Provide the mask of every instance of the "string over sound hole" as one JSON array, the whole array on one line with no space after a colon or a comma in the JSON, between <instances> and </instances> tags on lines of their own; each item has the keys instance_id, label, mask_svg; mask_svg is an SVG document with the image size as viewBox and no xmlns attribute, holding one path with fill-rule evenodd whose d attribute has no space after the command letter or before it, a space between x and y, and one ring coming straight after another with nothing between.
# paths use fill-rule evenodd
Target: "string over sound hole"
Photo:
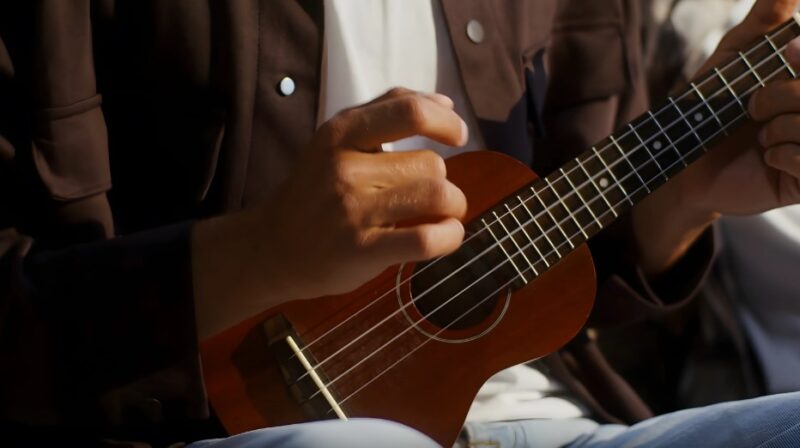
<instances>
[{"instance_id":1,"label":"string over sound hole","mask_svg":"<svg viewBox=\"0 0 800 448\"><path fill-rule=\"evenodd\" d=\"M501 297L505 297L508 283L510 278L507 268L496 250L484 250L491 244L481 235L467 241L457 252L438 260L417 264L412 275L410 287L411 297L416 308L427 321L442 329L455 330L464 330L483 323L494 311Z\"/></svg>"}]
</instances>

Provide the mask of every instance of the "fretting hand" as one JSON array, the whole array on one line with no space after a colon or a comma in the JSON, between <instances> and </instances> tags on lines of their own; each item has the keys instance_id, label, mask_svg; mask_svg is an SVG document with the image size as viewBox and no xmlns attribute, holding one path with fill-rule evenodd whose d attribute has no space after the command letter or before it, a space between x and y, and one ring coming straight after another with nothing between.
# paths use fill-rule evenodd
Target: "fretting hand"
<instances>
[{"instance_id":1,"label":"fretting hand","mask_svg":"<svg viewBox=\"0 0 800 448\"><path fill-rule=\"evenodd\" d=\"M752 95L748 108L754 122L746 125L724 140L719 145L634 209L632 217L639 250L639 262L647 273L656 274L667 269L679 258L706 227L721 215L737 215L758 213L775 208L800 202L800 80L775 81ZM791 17L799 0L758 0L745 20L726 35L715 52L700 71L702 73L722 63ZM800 42L792 41L785 51L786 58L796 67L800 67Z\"/></svg>"}]
</instances>

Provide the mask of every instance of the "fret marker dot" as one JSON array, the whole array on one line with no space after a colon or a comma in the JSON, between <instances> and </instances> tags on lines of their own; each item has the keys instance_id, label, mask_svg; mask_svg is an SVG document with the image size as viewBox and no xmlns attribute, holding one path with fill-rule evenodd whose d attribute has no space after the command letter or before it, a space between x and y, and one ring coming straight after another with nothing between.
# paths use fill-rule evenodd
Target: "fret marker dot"
<instances>
[{"instance_id":1,"label":"fret marker dot","mask_svg":"<svg viewBox=\"0 0 800 448\"><path fill-rule=\"evenodd\" d=\"M609 183L608 179L604 177L599 179L599 185L601 188L605 188L608 187Z\"/></svg>"},{"instance_id":2,"label":"fret marker dot","mask_svg":"<svg viewBox=\"0 0 800 448\"><path fill-rule=\"evenodd\" d=\"M694 114L694 117L695 121L699 122L702 121L703 117L703 114L699 112L698 112Z\"/></svg>"},{"instance_id":3,"label":"fret marker dot","mask_svg":"<svg viewBox=\"0 0 800 448\"><path fill-rule=\"evenodd\" d=\"M656 140L657 141L654 141L652 146L654 150L659 150L662 148L662 144L660 141Z\"/></svg>"}]
</instances>

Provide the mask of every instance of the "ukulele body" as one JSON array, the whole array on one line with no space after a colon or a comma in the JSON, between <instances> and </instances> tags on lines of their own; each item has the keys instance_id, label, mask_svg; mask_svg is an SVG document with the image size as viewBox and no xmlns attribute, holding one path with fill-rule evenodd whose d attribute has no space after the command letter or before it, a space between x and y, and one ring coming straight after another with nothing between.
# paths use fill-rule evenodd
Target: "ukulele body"
<instances>
[{"instance_id":1,"label":"ukulele body","mask_svg":"<svg viewBox=\"0 0 800 448\"><path fill-rule=\"evenodd\" d=\"M319 388L287 344L286 335L294 340L346 417L375 417L401 422L426 434L446 447L456 439L470 405L480 387L493 374L505 368L550 354L570 340L584 324L592 307L596 286L594 269L588 247L582 245L524 287L512 293L505 289L493 297L481 320L451 328L433 323L411 302L406 280L412 274L413 266L392 267L350 294L287 302L201 343L204 377L211 404L228 432L234 434L253 429L338 417ZM537 178L535 174L516 160L492 151L465 153L447 160L448 178L465 192L469 205L467 223Z\"/></svg>"}]
</instances>

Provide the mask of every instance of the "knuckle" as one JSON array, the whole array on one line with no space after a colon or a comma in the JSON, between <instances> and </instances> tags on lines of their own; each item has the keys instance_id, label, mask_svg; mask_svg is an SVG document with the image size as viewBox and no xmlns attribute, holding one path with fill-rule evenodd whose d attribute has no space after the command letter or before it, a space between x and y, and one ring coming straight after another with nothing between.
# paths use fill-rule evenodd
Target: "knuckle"
<instances>
[{"instance_id":1,"label":"knuckle","mask_svg":"<svg viewBox=\"0 0 800 448\"><path fill-rule=\"evenodd\" d=\"M371 246L372 240L367 232L357 228L351 228L349 234L349 240L352 246L359 250L363 250L367 249Z\"/></svg>"},{"instance_id":2,"label":"knuckle","mask_svg":"<svg viewBox=\"0 0 800 448\"><path fill-rule=\"evenodd\" d=\"M341 214L347 224L347 228L356 229L355 224L359 222L361 217L361 202L357 195L352 191L348 189L340 189L338 193L338 200Z\"/></svg>"},{"instance_id":3,"label":"knuckle","mask_svg":"<svg viewBox=\"0 0 800 448\"><path fill-rule=\"evenodd\" d=\"M426 259L432 258L438 255L435 234L430 226L420 226L414 234L417 251L420 257Z\"/></svg>"},{"instance_id":4,"label":"knuckle","mask_svg":"<svg viewBox=\"0 0 800 448\"><path fill-rule=\"evenodd\" d=\"M396 97L400 97L408 94L412 92L412 91L406 88L400 87L393 87L386 92L386 97L392 98Z\"/></svg>"},{"instance_id":5,"label":"knuckle","mask_svg":"<svg viewBox=\"0 0 800 448\"><path fill-rule=\"evenodd\" d=\"M780 123L780 120L774 120L769 122L763 126L760 132L760 138L762 145L766 147L771 146L774 142L776 138L776 129L779 128L778 123Z\"/></svg>"},{"instance_id":6,"label":"knuckle","mask_svg":"<svg viewBox=\"0 0 800 448\"><path fill-rule=\"evenodd\" d=\"M403 99L401 103L401 113L404 118L413 129L422 129L425 125L427 123L424 104L422 98L418 95L409 95L408 97Z\"/></svg>"},{"instance_id":7,"label":"knuckle","mask_svg":"<svg viewBox=\"0 0 800 448\"><path fill-rule=\"evenodd\" d=\"M353 169L351 165L345 158L340 155L338 155L334 160L332 165L333 173L336 182L341 185L350 185L352 180L353 174Z\"/></svg>"},{"instance_id":8,"label":"knuckle","mask_svg":"<svg viewBox=\"0 0 800 448\"><path fill-rule=\"evenodd\" d=\"M426 191L432 207L437 211L445 211L450 203L450 197L451 197L449 185L444 179L432 179L428 181L427 192Z\"/></svg>"},{"instance_id":9,"label":"knuckle","mask_svg":"<svg viewBox=\"0 0 800 448\"><path fill-rule=\"evenodd\" d=\"M318 133L321 137L321 142L328 146L334 147L340 145L344 138L346 131L347 116L351 112L343 111L337 114L325 123L319 128Z\"/></svg>"},{"instance_id":10,"label":"knuckle","mask_svg":"<svg viewBox=\"0 0 800 448\"><path fill-rule=\"evenodd\" d=\"M446 165L444 159L435 152L430 150L421 150L419 156L425 167L428 167L433 175L440 178L445 178L447 173Z\"/></svg>"}]
</instances>

